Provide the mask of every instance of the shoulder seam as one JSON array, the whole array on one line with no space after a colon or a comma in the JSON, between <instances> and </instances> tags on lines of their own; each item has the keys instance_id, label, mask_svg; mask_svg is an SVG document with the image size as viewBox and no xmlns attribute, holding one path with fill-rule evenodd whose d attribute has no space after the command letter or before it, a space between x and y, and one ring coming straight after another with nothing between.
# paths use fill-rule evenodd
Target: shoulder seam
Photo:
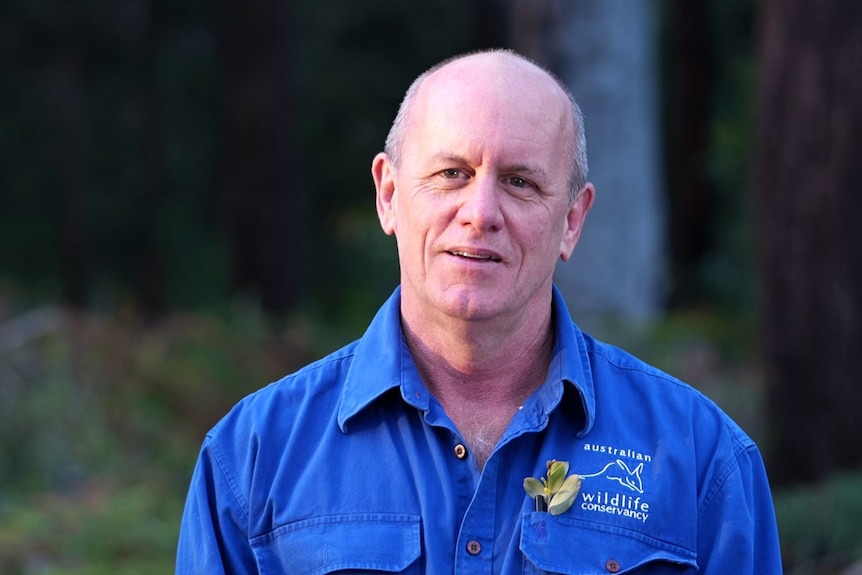
<instances>
[{"instance_id":1,"label":"shoulder seam","mask_svg":"<svg viewBox=\"0 0 862 575\"><path fill-rule=\"evenodd\" d=\"M243 518L246 524L246 532L248 535L249 507L248 502L241 492L235 474L229 473L227 467L224 455L221 449L216 443L216 439L212 434L208 434L206 443L212 455L212 459L229 486L232 494L235 500L243 514Z\"/></svg>"},{"instance_id":2,"label":"shoulder seam","mask_svg":"<svg viewBox=\"0 0 862 575\"><path fill-rule=\"evenodd\" d=\"M731 435L736 447L741 447L741 449L735 449L734 457L725 467L710 483L706 493L702 502L698 508L698 515L702 515L705 510L709 507L716 498L717 494L722 491L725 485L732 474L740 468L740 458L745 454L756 448L753 442L746 444L740 441L736 434Z\"/></svg>"},{"instance_id":3,"label":"shoulder seam","mask_svg":"<svg viewBox=\"0 0 862 575\"><path fill-rule=\"evenodd\" d=\"M607 355L601 350L593 347L588 350L588 354L594 354L602 357L607 362L616 368L622 370L638 372L643 374L649 377L653 377L681 387L698 391L690 385L667 373L658 368L644 364L644 366L632 366L622 365ZM635 360L642 363L641 359L631 356ZM646 370L644 367L650 367Z\"/></svg>"}]
</instances>

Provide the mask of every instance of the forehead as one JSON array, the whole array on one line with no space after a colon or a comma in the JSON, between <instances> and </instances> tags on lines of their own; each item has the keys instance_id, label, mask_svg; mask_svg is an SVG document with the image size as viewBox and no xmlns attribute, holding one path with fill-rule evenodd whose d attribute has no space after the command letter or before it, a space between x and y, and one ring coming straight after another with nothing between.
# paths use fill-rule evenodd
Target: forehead
<instances>
[{"instance_id":1,"label":"forehead","mask_svg":"<svg viewBox=\"0 0 862 575\"><path fill-rule=\"evenodd\" d=\"M533 65L513 58L484 58L479 57L451 63L426 78L416 95L405 145L405 153L411 149L424 157L449 153L472 158L544 164L547 170L566 169L569 148L573 141L573 125L568 97L552 78Z\"/></svg>"}]
</instances>

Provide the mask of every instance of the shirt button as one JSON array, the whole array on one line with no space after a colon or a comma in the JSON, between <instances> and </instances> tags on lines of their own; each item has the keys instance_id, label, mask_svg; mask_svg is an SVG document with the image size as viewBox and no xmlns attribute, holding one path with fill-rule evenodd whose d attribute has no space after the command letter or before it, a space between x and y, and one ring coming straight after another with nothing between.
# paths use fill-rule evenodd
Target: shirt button
<instances>
[{"instance_id":1,"label":"shirt button","mask_svg":"<svg viewBox=\"0 0 862 575\"><path fill-rule=\"evenodd\" d=\"M611 573L617 573L621 570L621 566L619 562L613 559L607 561L605 566L607 571Z\"/></svg>"},{"instance_id":2,"label":"shirt button","mask_svg":"<svg viewBox=\"0 0 862 575\"><path fill-rule=\"evenodd\" d=\"M459 443L454 448L454 452L455 456L459 459L464 459L467 454L467 450L464 445Z\"/></svg>"},{"instance_id":3,"label":"shirt button","mask_svg":"<svg viewBox=\"0 0 862 575\"><path fill-rule=\"evenodd\" d=\"M482 548L480 543L476 540L472 540L468 542L466 547L469 554L474 555L478 555L481 551Z\"/></svg>"}]
</instances>

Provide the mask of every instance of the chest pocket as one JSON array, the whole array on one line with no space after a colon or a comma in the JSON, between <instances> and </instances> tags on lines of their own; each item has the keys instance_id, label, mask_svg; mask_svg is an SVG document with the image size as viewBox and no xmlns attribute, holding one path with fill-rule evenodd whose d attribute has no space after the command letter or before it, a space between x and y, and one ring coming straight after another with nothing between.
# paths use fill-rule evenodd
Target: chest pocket
<instances>
[{"instance_id":1,"label":"chest pocket","mask_svg":"<svg viewBox=\"0 0 862 575\"><path fill-rule=\"evenodd\" d=\"M420 553L420 520L418 515L396 514L350 514L317 517L289 524L251 540L261 574L322 575L330 573L362 573L368 571L399 573L419 573L418 560Z\"/></svg>"},{"instance_id":2,"label":"chest pocket","mask_svg":"<svg viewBox=\"0 0 862 575\"><path fill-rule=\"evenodd\" d=\"M660 541L646 535L625 529L540 513L531 513L523 519L520 547L524 555L524 575L552 573L571 575L613 574L622 575L692 574L697 572L696 555L693 550Z\"/></svg>"}]
</instances>

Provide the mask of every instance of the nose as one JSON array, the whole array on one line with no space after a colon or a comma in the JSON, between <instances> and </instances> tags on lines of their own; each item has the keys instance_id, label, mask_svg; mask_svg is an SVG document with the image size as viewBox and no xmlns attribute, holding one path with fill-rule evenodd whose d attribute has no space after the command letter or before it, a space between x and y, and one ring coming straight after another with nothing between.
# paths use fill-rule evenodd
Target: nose
<instances>
[{"instance_id":1,"label":"nose","mask_svg":"<svg viewBox=\"0 0 862 575\"><path fill-rule=\"evenodd\" d=\"M496 178L485 175L475 175L470 185L462 190L462 196L458 212L458 221L463 225L471 226L479 231L498 231L503 228L504 221L501 202L501 191Z\"/></svg>"}]
</instances>

